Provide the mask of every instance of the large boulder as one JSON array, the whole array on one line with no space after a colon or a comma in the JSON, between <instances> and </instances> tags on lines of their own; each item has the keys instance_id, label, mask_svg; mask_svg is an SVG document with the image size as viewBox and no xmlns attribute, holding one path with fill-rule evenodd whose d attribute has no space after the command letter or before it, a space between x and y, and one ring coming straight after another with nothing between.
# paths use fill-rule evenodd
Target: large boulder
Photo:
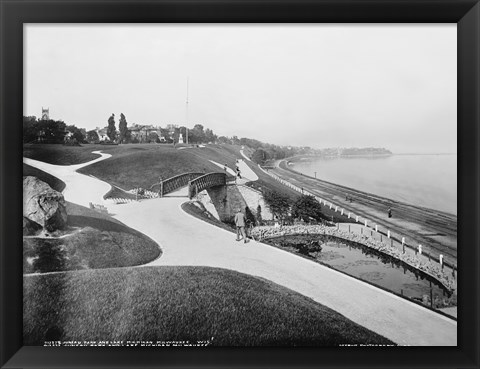
<instances>
[{"instance_id":1,"label":"large boulder","mask_svg":"<svg viewBox=\"0 0 480 369\"><path fill-rule=\"evenodd\" d=\"M65 228L67 220L67 214L63 195L59 192L54 190L46 183L33 176L27 176L23 178L23 215L27 218L43 227L47 231L52 232L56 230Z\"/></svg>"}]
</instances>

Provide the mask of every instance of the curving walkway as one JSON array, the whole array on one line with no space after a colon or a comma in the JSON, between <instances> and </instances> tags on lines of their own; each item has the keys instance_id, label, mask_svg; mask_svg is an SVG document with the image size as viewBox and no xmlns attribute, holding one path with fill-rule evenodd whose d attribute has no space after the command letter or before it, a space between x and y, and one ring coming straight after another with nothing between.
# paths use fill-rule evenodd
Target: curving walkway
<instances>
[{"instance_id":1,"label":"curving walkway","mask_svg":"<svg viewBox=\"0 0 480 369\"><path fill-rule=\"evenodd\" d=\"M237 164L240 170L242 178L241 179L237 179L237 183L239 184L243 184L247 182L253 181L257 181L259 178L256 174L243 159L238 159L238 160ZM226 169L227 173L232 175L232 176L236 177L236 173L234 170L227 166ZM219 163L212 160L208 160L212 163L223 169L226 167L224 165Z\"/></svg>"},{"instance_id":2,"label":"curving walkway","mask_svg":"<svg viewBox=\"0 0 480 369\"><path fill-rule=\"evenodd\" d=\"M81 168L106 159L112 156L109 154L102 153L99 151L92 152L101 156L91 161L85 163L69 166L59 165L55 165L23 157L23 162L26 164L44 171L62 180L66 185L63 193L65 200L84 206L89 207L89 203L102 204L104 203L103 195L107 193L111 187L108 183L99 180L93 177L81 174L75 171Z\"/></svg>"},{"instance_id":3,"label":"curving walkway","mask_svg":"<svg viewBox=\"0 0 480 369\"><path fill-rule=\"evenodd\" d=\"M146 265L192 265L218 267L230 269L264 278L296 291L316 301L333 309L355 322L384 336L401 345L442 345L457 345L457 322L384 291L306 259L266 245L252 241L246 244L235 241L235 235L188 215L181 208L181 204L188 199L172 197L108 206L109 211L120 221L152 238L161 245L163 252L162 257ZM87 181L93 185L89 189L89 197L96 196L100 197L106 192L92 193L108 186L105 182L79 174L74 175L70 173L67 177L70 186L76 186L74 182L80 187ZM54 166L48 165L39 168L56 176L64 173ZM67 200L73 202L84 200L78 193ZM31 163L32 167L41 162Z\"/></svg>"}]
</instances>

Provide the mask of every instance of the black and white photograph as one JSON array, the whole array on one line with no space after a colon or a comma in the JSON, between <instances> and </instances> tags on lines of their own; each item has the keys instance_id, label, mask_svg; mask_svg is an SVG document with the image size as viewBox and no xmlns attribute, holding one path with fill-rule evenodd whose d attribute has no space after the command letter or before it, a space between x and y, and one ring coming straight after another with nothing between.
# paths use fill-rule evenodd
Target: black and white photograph
<instances>
[{"instance_id":1,"label":"black and white photograph","mask_svg":"<svg viewBox=\"0 0 480 369\"><path fill-rule=\"evenodd\" d=\"M67 347L180 347L339 347L366 346L457 346L458 275L463 267L457 260L457 23L300 24L224 24L218 23L92 24L23 23L23 344L27 346Z\"/></svg>"}]
</instances>

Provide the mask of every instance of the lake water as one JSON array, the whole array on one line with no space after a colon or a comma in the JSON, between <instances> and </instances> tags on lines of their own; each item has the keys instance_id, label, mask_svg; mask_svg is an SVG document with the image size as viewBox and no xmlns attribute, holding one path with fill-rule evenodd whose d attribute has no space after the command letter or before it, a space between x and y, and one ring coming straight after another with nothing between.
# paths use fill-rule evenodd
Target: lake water
<instances>
[{"instance_id":1,"label":"lake water","mask_svg":"<svg viewBox=\"0 0 480 369\"><path fill-rule=\"evenodd\" d=\"M306 160L294 163L290 168L313 177L316 173L317 178L395 200L442 211L457 215L457 155L393 155L385 157L361 157L321 158Z\"/></svg>"}]
</instances>

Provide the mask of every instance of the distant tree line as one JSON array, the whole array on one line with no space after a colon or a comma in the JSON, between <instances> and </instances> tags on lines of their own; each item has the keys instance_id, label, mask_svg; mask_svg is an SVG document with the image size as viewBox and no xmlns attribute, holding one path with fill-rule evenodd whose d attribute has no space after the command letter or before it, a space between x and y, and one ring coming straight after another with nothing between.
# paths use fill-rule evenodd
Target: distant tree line
<instances>
[{"instance_id":1,"label":"distant tree line","mask_svg":"<svg viewBox=\"0 0 480 369\"><path fill-rule=\"evenodd\" d=\"M132 133L133 125L129 129L127 120L124 114L121 113L117 131L116 127L115 116L113 113L108 119L107 134L109 141L123 144L134 143L178 143L181 135L186 143L188 134L188 144L216 143L217 137L212 130L207 128L205 129L203 125L197 124L192 128L187 129L185 126L176 127L172 130L160 127L144 128L145 135L136 135Z\"/></svg>"},{"instance_id":2,"label":"distant tree line","mask_svg":"<svg viewBox=\"0 0 480 369\"><path fill-rule=\"evenodd\" d=\"M64 121L50 119L46 120L38 119L33 116L23 116L23 142L26 143L38 142L43 143L85 143L86 130L79 128L74 125L67 125Z\"/></svg>"},{"instance_id":3,"label":"distant tree line","mask_svg":"<svg viewBox=\"0 0 480 369\"><path fill-rule=\"evenodd\" d=\"M121 112L117 130L115 118L115 114L111 114L107 120L106 134L108 141L112 142L125 144L130 143L149 143L154 142L175 143L179 142L180 135L182 135L185 141L188 133L188 143L193 144L216 143L218 136L209 128L205 129L203 125L197 124L192 128L188 129L184 126L176 127L172 131L166 128L159 127L146 131L149 133L138 137L132 134L132 130L128 127L128 123L125 115ZM102 139L96 130L88 130L78 128L74 125L68 125L64 122L60 120L46 120L38 119L34 116L23 116L23 143L35 143L99 143Z\"/></svg>"},{"instance_id":4,"label":"distant tree line","mask_svg":"<svg viewBox=\"0 0 480 369\"><path fill-rule=\"evenodd\" d=\"M176 127L171 130L166 128L158 127L146 129L142 135L133 134L132 130L136 125L129 127L126 116L121 112L117 130L115 116L113 112L106 120L107 125L106 130L102 130L102 138L99 134L100 130L91 130L87 131L74 125L67 125L64 121L48 120L42 120L32 116L23 117L23 142L64 143L99 143L105 140L106 135L108 141L121 144L136 143L178 143L181 134L186 142L188 134L188 144L206 144L210 143L238 145L249 147L255 150L252 157L253 161L259 164L264 164L271 160L276 160L303 154L311 154L316 152L309 147L294 147L280 146L262 142L256 139L246 138L218 136L210 129L205 127L201 124L197 124L188 129L184 126Z\"/></svg>"}]
</instances>

